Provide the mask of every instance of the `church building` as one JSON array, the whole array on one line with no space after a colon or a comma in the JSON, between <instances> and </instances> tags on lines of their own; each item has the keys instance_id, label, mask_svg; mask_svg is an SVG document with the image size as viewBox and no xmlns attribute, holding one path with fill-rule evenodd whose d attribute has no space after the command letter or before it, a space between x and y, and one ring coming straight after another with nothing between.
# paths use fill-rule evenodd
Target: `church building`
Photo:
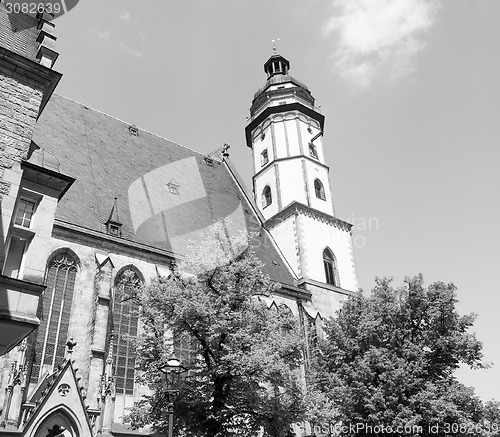
<instances>
[{"instance_id":1,"label":"church building","mask_svg":"<svg viewBox=\"0 0 500 437\"><path fill-rule=\"evenodd\" d=\"M244 136L253 156L253 177L249 191L230 161L226 146L217 154L207 156L55 93L61 74L53 69L56 58L53 18L44 13L35 16L8 13L4 3L0 2L0 196L1 203L0 274L0 436L68 436L89 437L99 434L126 435L137 434L122 420L128 409L149 390L136 382L134 338L141 326L136 302L128 297L139 286L161 276L168 276L173 263L184 258L188 242L203 238L215 224L222 222L229 237L246 231L265 272L281 287L272 297L261 297L269 307L286 305L301 322L305 334L321 330L321 321L335 314L344 300L358 289L351 239L351 225L336 217L323 140L324 120L308 87L289 75L290 62L275 51L263 66L267 81L254 95ZM184 351L179 348L175 351L182 360Z\"/></svg>"}]
</instances>

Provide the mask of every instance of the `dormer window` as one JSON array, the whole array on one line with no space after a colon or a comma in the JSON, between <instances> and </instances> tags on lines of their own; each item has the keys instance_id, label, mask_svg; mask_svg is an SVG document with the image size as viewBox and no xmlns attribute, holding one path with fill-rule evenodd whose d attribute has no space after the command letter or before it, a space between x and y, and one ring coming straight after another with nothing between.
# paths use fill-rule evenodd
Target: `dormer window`
<instances>
[{"instance_id":1,"label":"dormer window","mask_svg":"<svg viewBox=\"0 0 500 437\"><path fill-rule=\"evenodd\" d=\"M309 153L312 158L317 159L318 159L318 155L316 147L313 143L309 143Z\"/></svg>"},{"instance_id":2,"label":"dormer window","mask_svg":"<svg viewBox=\"0 0 500 437\"><path fill-rule=\"evenodd\" d=\"M167 188L170 193L175 195L179 195L179 184L173 179L167 184Z\"/></svg>"},{"instance_id":3,"label":"dormer window","mask_svg":"<svg viewBox=\"0 0 500 437\"><path fill-rule=\"evenodd\" d=\"M111 235L118 236L120 236L120 227L118 224L110 223L108 225L107 233Z\"/></svg>"},{"instance_id":4,"label":"dormer window","mask_svg":"<svg viewBox=\"0 0 500 437\"><path fill-rule=\"evenodd\" d=\"M21 197L18 204L15 217L15 225L30 229L33 217L36 209L36 203L34 200L22 197Z\"/></svg>"},{"instance_id":5,"label":"dormer window","mask_svg":"<svg viewBox=\"0 0 500 437\"><path fill-rule=\"evenodd\" d=\"M132 125L130 126L129 127L129 133L134 136L139 136L139 131L137 127L138 126Z\"/></svg>"},{"instance_id":6,"label":"dormer window","mask_svg":"<svg viewBox=\"0 0 500 437\"><path fill-rule=\"evenodd\" d=\"M115 197L113 206L107 221L105 222L106 230L107 234L118 237L122 236L121 228L122 224L119 219L118 214L118 207L117 198Z\"/></svg>"},{"instance_id":7,"label":"dormer window","mask_svg":"<svg viewBox=\"0 0 500 437\"><path fill-rule=\"evenodd\" d=\"M261 154L261 167L265 166L269 161L268 155L268 151L266 148Z\"/></svg>"}]
</instances>

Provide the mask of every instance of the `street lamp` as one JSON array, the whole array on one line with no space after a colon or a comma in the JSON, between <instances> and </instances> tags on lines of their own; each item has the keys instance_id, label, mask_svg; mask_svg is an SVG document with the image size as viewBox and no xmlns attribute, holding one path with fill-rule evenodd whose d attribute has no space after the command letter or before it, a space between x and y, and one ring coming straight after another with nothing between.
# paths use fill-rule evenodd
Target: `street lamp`
<instances>
[{"instance_id":1,"label":"street lamp","mask_svg":"<svg viewBox=\"0 0 500 437\"><path fill-rule=\"evenodd\" d=\"M178 386L180 378L180 374L185 370L181 364L180 360L173 355L168 358L166 363L160 369L164 376L164 387L166 391L168 403L169 424L168 429L168 437L173 437L173 424L174 400L178 393Z\"/></svg>"}]
</instances>

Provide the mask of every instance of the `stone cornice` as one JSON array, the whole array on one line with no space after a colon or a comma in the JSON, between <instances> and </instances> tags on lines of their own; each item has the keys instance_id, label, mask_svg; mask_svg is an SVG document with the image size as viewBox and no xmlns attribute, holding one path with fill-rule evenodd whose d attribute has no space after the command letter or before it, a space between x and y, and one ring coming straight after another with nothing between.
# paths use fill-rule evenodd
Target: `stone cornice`
<instances>
[{"instance_id":1,"label":"stone cornice","mask_svg":"<svg viewBox=\"0 0 500 437\"><path fill-rule=\"evenodd\" d=\"M14 71L19 70L20 75L24 76L39 83L43 86L43 95L37 117L39 117L48 101L53 93L62 76L62 74L46 67L36 62L9 50L4 47L0 47L0 63L10 64L13 67Z\"/></svg>"},{"instance_id":2,"label":"stone cornice","mask_svg":"<svg viewBox=\"0 0 500 437\"><path fill-rule=\"evenodd\" d=\"M350 232L353 225L338 218L323 212L294 201L275 215L267 220L264 224L265 227L270 230L285 220L293 215L298 214L306 215L321 221L323 221L347 232Z\"/></svg>"},{"instance_id":3,"label":"stone cornice","mask_svg":"<svg viewBox=\"0 0 500 437\"><path fill-rule=\"evenodd\" d=\"M22 177L37 184L49 187L58 191L59 193L59 199L61 199L74 182L76 179L63 174L37 165L26 161L24 161L20 164L24 171Z\"/></svg>"},{"instance_id":4,"label":"stone cornice","mask_svg":"<svg viewBox=\"0 0 500 437\"><path fill-rule=\"evenodd\" d=\"M272 168L271 164L286 161L298 159L305 159L319 166L324 168L328 171L329 171L329 167L325 164L324 164L317 160L312 158L309 156L302 154L298 154L300 155L289 156L291 157L278 158L268 162L267 164L254 174L252 178L254 179L264 172L270 168Z\"/></svg>"},{"instance_id":5,"label":"stone cornice","mask_svg":"<svg viewBox=\"0 0 500 437\"><path fill-rule=\"evenodd\" d=\"M310 285L328 290L341 294L349 296L355 296L356 292L332 285L324 283L308 278L303 278L298 281L297 285L307 290L308 285Z\"/></svg>"},{"instance_id":6,"label":"stone cornice","mask_svg":"<svg viewBox=\"0 0 500 437\"><path fill-rule=\"evenodd\" d=\"M310 301L312 296L310 291L300 287L282 283L281 288L273 292L275 294L283 295L283 296L295 298L296 300L305 301Z\"/></svg>"},{"instance_id":7,"label":"stone cornice","mask_svg":"<svg viewBox=\"0 0 500 437\"><path fill-rule=\"evenodd\" d=\"M166 263L165 257L168 261L184 259L182 255L176 254L170 251L158 249L144 244L96 231L56 219L54 222L53 233L54 237L72 241L76 241L108 251L118 251L123 254L127 252L133 256L140 258L149 258L151 262Z\"/></svg>"},{"instance_id":8,"label":"stone cornice","mask_svg":"<svg viewBox=\"0 0 500 437\"><path fill-rule=\"evenodd\" d=\"M265 118L272 114L286 112L296 110L316 120L320 125L320 130L324 132L324 116L313 109L299 102L293 102L284 104L266 107L266 108L251 120L245 129L247 147L253 148L251 133Z\"/></svg>"}]
</instances>

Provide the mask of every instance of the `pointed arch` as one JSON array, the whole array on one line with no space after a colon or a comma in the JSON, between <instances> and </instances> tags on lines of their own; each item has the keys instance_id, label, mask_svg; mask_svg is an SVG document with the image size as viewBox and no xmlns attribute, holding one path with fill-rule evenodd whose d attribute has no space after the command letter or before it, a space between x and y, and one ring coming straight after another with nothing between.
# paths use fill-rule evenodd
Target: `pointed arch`
<instances>
[{"instance_id":1,"label":"pointed arch","mask_svg":"<svg viewBox=\"0 0 500 437\"><path fill-rule=\"evenodd\" d=\"M114 346L113 355L115 359L114 364L114 371L116 390L117 394L133 394L135 374L135 362L136 358L135 345L135 340L137 336L139 317L139 306L135 296L138 290L144 283L144 278L139 269L132 265L127 265L119 270L115 276L112 306L112 328L114 331Z\"/></svg>"},{"instance_id":2,"label":"pointed arch","mask_svg":"<svg viewBox=\"0 0 500 437\"><path fill-rule=\"evenodd\" d=\"M326 200L325 191L324 187L322 183L319 179L315 179L314 184L315 193L316 197L322 200Z\"/></svg>"},{"instance_id":3,"label":"pointed arch","mask_svg":"<svg viewBox=\"0 0 500 437\"><path fill-rule=\"evenodd\" d=\"M47 372L51 372L64 361L66 345L70 320L77 275L81 267L80 258L70 248L60 248L52 253L47 263L45 279L46 288L40 301L39 314L41 321L39 326L33 335L34 339L34 346L32 358L33 362L31 373L31 382L37 382L41 375Z\"/></svg>"},{"instance_id":4,"label":"pointed arch","mask_svg":"<svg viewBox=\"0 0 500 437\"><path fill-rule=\"evenodd\" d=\"M263 190L262 193L262 203L264 209L272 203L272 194L269 185L266 185Z\"/></svg>"},{"instance_id":5,"label":"pointed arch","mask_svg":"<svg viewBox=\"0 0 500 437\"><path fill-rule=\"evenodd\" d=\"M85 434L86 434L77 416L65 405L58 405L57 407L53 408L40 419L39 424L31 435L34 437L46 437L49 435L58 435L62 437L80 437Z\"/></svg>"},{"instance_id":6,"label":"pointed arch","mask_svg":"<svg viewBox=\"0 0 500 437\"><path fill-rule=\"evenodd\" d=\"M336 258L335 256L329 247L326 247L323 252L323 261L325 273L325 277L326 283L332 285L340 287L340 283L339 278Z\"/></svg>"}]
</instances>

